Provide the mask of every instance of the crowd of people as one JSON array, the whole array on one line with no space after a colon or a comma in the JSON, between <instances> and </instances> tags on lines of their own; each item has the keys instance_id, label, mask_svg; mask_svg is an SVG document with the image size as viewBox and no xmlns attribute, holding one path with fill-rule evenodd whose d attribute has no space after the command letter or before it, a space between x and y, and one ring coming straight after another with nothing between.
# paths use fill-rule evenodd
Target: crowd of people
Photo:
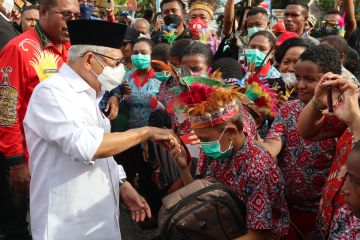
<instances>
[{"instance_id":1,"label":"crowd of people","mask_svg":"<svg viewBox=\"0 0 360 240\"><path fill-rule=\"evenodd\" d=\"M213 0L161 0L161 11L153 16L152 10L146 10L144 16L134 19L128 11L116 12L113 3L104 8L89 0L40 0L38 5L10 0L0 0L0 238L11 240L121 239L118 208L125 206L142 229L157 228L162 198L197 179L213 179L233 190L246 207L246 234L235 238L239 240L281 239L350 240L360 239L360 112L359 104L360 52L360 33L353 0L344 0L338 9L329 9L320 15L311 12L308 5L296 0L289 1L284 11L284 16L275 23L271 23L268 11L260 6L247 6L244 1L227 0L223 16L217 17L218 2Z\"/></svg>"}]
</instances>

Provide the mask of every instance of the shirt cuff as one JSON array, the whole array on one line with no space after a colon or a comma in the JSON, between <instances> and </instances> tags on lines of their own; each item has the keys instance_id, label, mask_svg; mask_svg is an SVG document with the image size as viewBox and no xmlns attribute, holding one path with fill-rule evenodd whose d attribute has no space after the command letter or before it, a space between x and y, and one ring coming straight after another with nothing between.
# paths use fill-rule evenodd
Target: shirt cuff
<instances>
[{"instance_id":1,"label":"shirt cuff","mask_svg":"<svg viewBox=\"0 0 360 240\"><path fill-rule=\"evenodd\" d=\"M119 176L119 180L122 179L127 178L126 173L124 170L122 165L117 165L118 167Z\"/></svg>"}]
</instances>

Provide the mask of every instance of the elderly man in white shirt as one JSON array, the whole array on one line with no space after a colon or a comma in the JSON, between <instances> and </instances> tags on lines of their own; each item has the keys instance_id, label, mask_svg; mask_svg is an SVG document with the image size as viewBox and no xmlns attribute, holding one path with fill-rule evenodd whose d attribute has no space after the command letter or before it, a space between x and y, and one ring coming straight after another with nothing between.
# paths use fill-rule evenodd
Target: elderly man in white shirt
<instances>
[{"instance_id":1,"label":"elderly man in white shirt","mask_svg":"<svg viewBox=\"0 0 360 240\"><path fill-rule=\"evenodd\" d=\"M131 130L121 133L110 133L110 122L99 109L98 104L101 99L104 90L109 90L120 83L124 74L124 68L121 63L122 54L120 50L126 27L115 23L87 20L76 20L68 22L68 29L72 46L69 52L69 62L61 67L59 74L44 81L37 85L31 97L24 122L25 135L30 156L30 171L31 175L30 190L30 213L33 240L116 240L121 239L119 223L119 195L128 207L134 220L143 221L146 216L151 217L150 209L147 203L125 179L126 175L122 167L115 162L112 156L144 141L151 140L167 145L179 145L169 130L147 127Z\"/></svg>"}]
</instances>

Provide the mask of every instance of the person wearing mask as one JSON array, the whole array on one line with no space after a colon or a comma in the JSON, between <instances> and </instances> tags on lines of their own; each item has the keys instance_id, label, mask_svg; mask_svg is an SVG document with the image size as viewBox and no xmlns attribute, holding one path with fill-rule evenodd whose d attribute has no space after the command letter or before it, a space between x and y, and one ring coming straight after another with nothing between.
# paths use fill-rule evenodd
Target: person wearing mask
<instances>
[{"instance_id":1,"label":"person wearing mask","mask_svg":"<svg viewBox=\"0 0 360 240\"><path fill-rule=\"evenodd\" d=\"M215 0L208 0L204 1L198 0L191 0L188 2L189 10L189 16L188 14L189 21L188 25L191 33L194 40L199 40L201 36L205 35L207 31L208 26L213 19L214 11L215 11L217 6L218 6L218 2Z\"/></svg>"},{"instance_id":2,"label":"person wearing mask","mask_svg":"<svg viewBox=\"0 0 360 240\"><path fill-rule=\"evenodd\" d=\"M287 234L289 223L288 211L284 195L284 181L275 162L267 151L258 145L256 141L245 134L243 130L244 124L242 120L241 103L244 97L235 87L211 87L204 84L193 83L188 90L181 93L179 97L179 101L186 111L196 135L200 140L201 148L201 155L197 165L196 174L198 178L209 178L217 180L233 190L246 206L246 221L248 230L246 234L235 239L239 240L246 239L262 240L269 239L283 239ZM185 150L182 146L180 151L176 149L170 151L180 170L181 177L185 186L193 181L187 162L188 157Z\"/></svg>"},{"instance_id":3,"label":"person wearing mask","mask_svg":"<svg viewBox=\"0 0 360 240\"><path fill-rule=\"evenodd\" d=\"M132 23L131 27L138 31L140 33L140 37L150 38L150 25L148 21L146 19L142 18L135 18Z\"/></svg>"},{"instance_id":4,"label":"person wearing mask","mask_svg":"<svg viewBox=\"0 0 360 240\"><path fill-rule=\"evenodd\" d=\"M129 209L134 221L143 221L147 217L151 217L151 211L145 199L141 197L126 179L126 174L121 165L117 165L112 156L125 150L145 140L151 140L179 145L169 130L147 127L131 130L124 133L110 133L110 124L108 119L104 117L98 107L98 103L105 89L109 89L113 82L121 81L121 77L116 74L109 75L121 66L122 55L120 50L126 29L124 25L104 21L90 20L74 20L67 23L71 44L68 64L63 64L58 74L45 80L36 87L30 100L24 121L24 128L31 160L30 165L31 174L30 207L32 235L34 239L42 240L51 239L55 240L66 239L121 239L119 221L119 197Z\"/></svg>"},{"instance_id":5,"label":"person wearing mask","mask_svg":"<svg viewBox=\"0 0 360 240\"><path fill-rule=\"evenodd\" d=\"M321 39L320 42L322 44L328 45L336 49L340 55L342 67L341 75L345 76L343 77L353 81L357 84L359 85L359 82L357 78L347 69L344 66L346 63L348 56L349 50L349 46L346 40L342 37L337 35L332 35L334 36L329 36Z\"/></svg>"},{"instance_id":6,"label":"person wearing mask","mask_svg":"<svg viewBox=\"0 0 360 240\"><path fill-rule=\"evenodd\" d=\"M79 5L77 0L45 0L40 2L39 8L40 18L36 26L10 41L5 47L0 54L0 77L2 80L0 91L2 96L12 96L5 99L6 105L2 105L0 123L0 155L1 161L0 173L2 185L1 191L5 191L0 196L2 197L1 216L1 227L5 236L10 238L29 239L26 220L28 205L28 193L30 177L28 167L28 155L23 127L23 122L28 103L33 90L38 83L57 73L60 66L68 60L69 37L66 22L72 19L76 19L80 17Z\"/></svg>"},{"instance_id":7,"label":"person wearing mask","mask_svg":"<svg viewBox=\"0 0 360 240\"><path fill-rule=\"evenodd\" d=\"M10 18L12 11L14 7L14 1L12 0L0 0L0 48L0 52L8 42L15 37L20 34L18 31L11 22L9 18Z\"/></svg>"},{"instance_id":8,"label":"person wearing mask","mask_svg":"<svg viewBox=\"0 0 360 240\"><path fill-rule=\"evenodd\" d=\"M163 30L153 36L152 40L153 40L155 44L162 42L165 43L171 43L175 40L179 40L185 38L191 38L191 34L189 30L185 24L185 9L186 7L182 0L163 0L160 5L162 13L164 19L164 23Z\"/></svg>"},{"instance_id":9,"label":"person wearing mask","mask_svg":"<svg viewBox=\"0 0 360 240\"><path fill-rule=\"evenodd\" d=\"M94 6L94 0L79 0L80 10L81 15L81 19L92 19L92 14Z\"/></svg>"},{"instance_id":10,"label":"person wearing mask","mask_svg":"<svg viewBox=\"0 0 360 240\"><path fill-rule=\"evenodd\" d=\"M249 37L250 37L255 33L262 30L268 30L270 25L268 14L266 10L266 9L259 7L254 7L248 11L245 25Z\"/></svg>"},{"instance_id":11,"label":"person wearing mask","mask_svg":"<svg viewBox=\"0 0 360 240\"><path fill-rule=\"evenodd\" d=\"M281 74L282 81L285 85L286 92L285 95L288 99L293 100L297 98L297 94L295 88L296 79L295 70L295 66L300 57L303 52L313 44L309 41L305 39L296 37L298 38L291 38L283 42L278 48L275 53L275 60L278 65L278 69Z\"/></svg>"},{"instance_id":12,"label":"person wearing mask","mask_svg":"<svg viewBox=\"0 0 360 240\"><path fill-rule=\"evenodd\" d=\"M279 109L268 133L262 144L271 154L277 161L285 180L285 197L288 204L290 214L291 224L288 237L289 240L296 239L296 235L304 236L304 239L313 239L313 235L315 230L316 215L321 197L321 191L330 170L335 150L337 139L333 138L322 141L308 141L300 136L297 131L298 121L299 116L304 106L310 102L314 94L314 90L321 79L326 73L332 72L338 75L341 71L340 57L336 50L328 46L318 45L306 49L301 55L295 66L296 81L295 86L299 99L287 102ZM326 117L324 131L333 129L335 126L331 117Z\"/></svg>"},{"instance_id":13,"label":"person wearing mask","mask_svg":"<svg viewBox=\"0 0 360 240\"><path fill-rule=\"evenodd\" d=\"M39 20L39 7L36 5L30 5L32 6L27 6L21 9L21 27L23 33L31 28L34 28L36 24Z\"/></svg>"},{"instance_id":14,"label":"person wearing mask","mask_svg":"<svg viewBox=\"0 0 360 240\"><path fill-rule=\"evenodd\" d=\"M306 38L310 40L315 44L319 44L318 40L308 35L308 32L305 31L305 26L308 21L309 15L309 8L307 5L303 4L298 0L294 0L296 1L291 1L286 7L284 15L284 21L285 27L287 31L296 33L299 37Z\"/></svg>"},{"instance_id":15,"label":"person wearing mask","mask_svg":"<svg viewBox=\"0 0 360 240\"><path fill-rule=\"evenodd\" d=\"M281 77L280 73L276 69L271 63L271 58L272 60L275 50L276 40L274 36L271 32L267 31L258 31L249 37L249 42L247 48L245 52L246 62L248 72L245 77L246 79L251 72L256 72L259 77L261 81L269 81L272 83L277 79Z\"/></svg>"}]
</instances>

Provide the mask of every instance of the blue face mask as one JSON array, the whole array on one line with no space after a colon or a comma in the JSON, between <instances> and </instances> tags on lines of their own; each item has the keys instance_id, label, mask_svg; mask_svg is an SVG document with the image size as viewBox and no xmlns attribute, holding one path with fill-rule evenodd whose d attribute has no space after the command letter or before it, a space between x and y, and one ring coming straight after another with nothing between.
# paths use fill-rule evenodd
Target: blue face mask
<instances>
[{"instance_id":1,"label":"blue face mask","mask_svg":"<svg viewBox=\"0 0 360 240\"><path fill-rule=\"evenodd\" d=\"M220 139L221 139L227 127L226 127L222 133L220 137L217 141L207 142L202 142L200 143L202 151L203 151L205 155L211 158L216 160L219 159L229 158L231 156L233 147L232 145L232 141L230 142L229 147L226 151L222 152L221 149Z\"/></svg>"},{"instance_id":2,"label":"blue face mask","mask_svg":"<svg viewBox=\"0 0 360 240\"><path fill-rule=\"evenodd\" d=\"M80 13L81 19L90 19L90 17L92 13L93 9L93 5L87 4L80 4Z\"/></svg>"},{"instance_id":3,"label":"blue face mask","mask_svg":"<svg viewBox=\"0 0 360 240\"><path fill-rule=\"evenodd\" d=\"M245 54L246 56L246 61L249 63L255 64L256 67L260 67L264 65L266 63L265 61L266 57L267 57L265 53L262 52L257 49L248 49Z\"/></svg>"},{"instance_id":4,"label":"blue face mask","mask_svg":"<svg viewBox=\"0 0 360 240\"><path fill-rule=\"evenodd\" d=\"M257 32L264 30L266 29L259 27L252 27L254 28L250 28L246 31L248 32L248 36L250 37Z\"/></svg>"}]
</instances>

